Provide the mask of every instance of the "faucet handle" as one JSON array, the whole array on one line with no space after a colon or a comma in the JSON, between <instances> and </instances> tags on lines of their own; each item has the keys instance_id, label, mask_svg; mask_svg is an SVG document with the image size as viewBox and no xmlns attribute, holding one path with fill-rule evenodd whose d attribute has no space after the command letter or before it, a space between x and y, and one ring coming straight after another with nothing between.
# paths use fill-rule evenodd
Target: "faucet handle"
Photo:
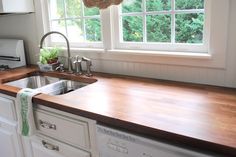
<instances>
[{"instance_id":1,"label":"faucet handle","mask_svg":"<svg viewBox=\"0 0 236 157\"><path fill-rule=\"evenodd\" d=\"M91 59L84 57L82 57L82 61L85 61L86 63L86 65L87 71L85 75L89 77L93 76L92 75L91 70L92 63Z\"/></svg>"},{"instance_id":2,"label":"faucet handle","mask_svg":"<svg viewBox=\"0 0 236 157\"><path fill-rule=\"evenodd\" d=\"M82 59L80 59L78 55L75 57L75 61L73 63L75 66L75 74L77 75L81 75L82 73Z\"/></svg>"},{"instance_id":3,"label":"faucet handle","mask_svg":"<svg viewBox=\"0 0 236 157\"><path fill-rule=\"evenodd\" d=\"M61 64L59 66L54 69L57 71L59 70L59 72L64 72L64 66L65 65Z\"/></svg>"},{"instance_id":4,"label":"faucet handle","mask_svg":"<svg viewBox=\"0 0 236 157\"><path fill-rule=\"evenodd\" d=\"M85 61L87 61L92 60L88 58L83 56L82 59Z\"/></svg>"},{"instance_id":5,"label":"faucet handle","mask_svg":"<svg viewBox=\"0 0 236 157\"><path fill-rule=\"evenodd\" d=\"M75 58L76 61L79 61L80 60L80 56L78 55L76 55Z\"/></svg>"}]
</instances>

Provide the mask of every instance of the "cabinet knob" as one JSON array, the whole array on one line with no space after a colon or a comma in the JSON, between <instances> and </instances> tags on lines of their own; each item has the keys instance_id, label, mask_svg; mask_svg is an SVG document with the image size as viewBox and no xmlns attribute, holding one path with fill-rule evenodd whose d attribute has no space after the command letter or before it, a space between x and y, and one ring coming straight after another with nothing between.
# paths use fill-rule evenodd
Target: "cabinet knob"
<instances>
[{"instance_id":1,"label":"cabinet knob","mask_svg":"<svg viewBox=\"0 0 236 157\"><path fill-rule=\"evenodd\" d=\"M51 124L51 123L45 121L39 120L39 122L40 126L47 129L51 129L56 130L56 125L55 124Z\"/></svg>"},{"instance_id":2,"label":"cabinet knob","mask_svg":"<svg viewBox=\"0 0 236 157\"><path fill-rule=\"evenodd\" d=\"M59 151L59 146L56 146L47 142L43 140L42 139L42 143L45 148L51 150Z\"/></svg>"}]
</instances>

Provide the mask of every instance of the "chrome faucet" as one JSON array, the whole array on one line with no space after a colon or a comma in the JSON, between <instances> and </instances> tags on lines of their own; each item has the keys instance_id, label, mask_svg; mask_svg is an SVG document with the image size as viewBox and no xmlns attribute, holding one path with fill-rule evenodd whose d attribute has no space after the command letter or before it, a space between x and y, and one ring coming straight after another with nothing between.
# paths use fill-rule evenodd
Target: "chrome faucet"
<instances>
[{"instance_id":1,"label":"chrome faucet","mask_svg":"<svg viewBox=\"0 0 236 157\"><path fill-rule=\"evenodd\" d=\"M75 74L78 75L82 75L82 64L81 66L82 60L78 58L80 57L77 55L76 54L75 61L73 63L75 66Z\"/></svg>"},{"instance_id":2,"label":"chrome faucet","mask_svg":"<svg viewBox=\"0 0 236 157\"><path fill-rule=\"evenodd\" d=\"M62 36L63 36L66 41L67 46L67 50L68 64L68 71L69 73L73 73L72 68L71 56L69 42L66 36L63 34L59 32L55 31L50 31L52 32L49 32L44 35L43 36L40 41L40 45L39 48L41 49L43 47L43 43L45 39L48 35L54 34L58 34Z\"/></svg>"},{"instance_id":3,"label":"chrome faucet","mask_svg":"<svg viewBox=\"0 0 236 157\"><path fill-rule=\"evenodd\" d=\"M86 62L86 66L87 70L86 68L86 74L85 75L89 77L92 76L91 69L92 63L91 59L84 57L82 57L82 61L85 61Z\"/></svg>"}]
</instances>

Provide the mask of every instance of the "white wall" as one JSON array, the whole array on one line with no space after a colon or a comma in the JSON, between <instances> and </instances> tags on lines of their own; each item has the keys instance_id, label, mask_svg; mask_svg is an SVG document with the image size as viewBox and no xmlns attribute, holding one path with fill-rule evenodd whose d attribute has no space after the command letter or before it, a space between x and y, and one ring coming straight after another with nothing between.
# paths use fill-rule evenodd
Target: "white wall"
<instances>
[{"instance_id":1,"label":"white wall","mask_svg":"<svg viewBox=\"0 0 236 157\"><path fill-rule=\"evenodd\" d=\"M35 15L33 14L27 14L23 15L8 15L0 16L0 38L8 38L23 39L25 44L25 48L27 53L26 56L27 56L27 60L31 62L31 63L35 63L36 59L35 55L38 54L35 52L38 52L38 43L40 43L36 40L38 39L37 34L35 18Z\"/></svg>"},{"instance_id":2,"label":"white wall","mask_svg":"<svg viewBox=\"0 0 236 157\"><path fill-rule=\"evenodd\" d=\"M129 75L171 80L189 82L206 84L223 86L232 87L236 87L236 22L236 1L231 0L230 5L229 30L227 50L227 64L225 69L202 68L198 67L182 66L178 66L159 64L149 64L143 63L127 62L107 60L93 60L93 69L96 71ZM16 15L12 16L0 17L0 38L20 38L25 40L28 58L32 64L37 62L38 47L37 26L36 28L35 15L33 14L28 14L26 15Z\"/></svg>"}]
</instances>

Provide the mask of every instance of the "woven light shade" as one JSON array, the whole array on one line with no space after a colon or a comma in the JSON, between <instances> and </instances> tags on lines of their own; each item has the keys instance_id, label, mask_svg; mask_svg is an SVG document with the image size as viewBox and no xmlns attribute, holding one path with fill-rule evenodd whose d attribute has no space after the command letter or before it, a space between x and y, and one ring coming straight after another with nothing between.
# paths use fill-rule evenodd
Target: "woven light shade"
<instances>
[{"instance_id":1,"label":"woven light shade","mask_svg":"<svg viewBox=\"0 0 236 157\"><path fill-rule=\"evenodd\" d=\"M100 9L104 9L110 6L111 5L116 5L120 4L123 0L83 0L85 6L89 8L94 7L98 7Z\"/></svg>"}]
</instances>

